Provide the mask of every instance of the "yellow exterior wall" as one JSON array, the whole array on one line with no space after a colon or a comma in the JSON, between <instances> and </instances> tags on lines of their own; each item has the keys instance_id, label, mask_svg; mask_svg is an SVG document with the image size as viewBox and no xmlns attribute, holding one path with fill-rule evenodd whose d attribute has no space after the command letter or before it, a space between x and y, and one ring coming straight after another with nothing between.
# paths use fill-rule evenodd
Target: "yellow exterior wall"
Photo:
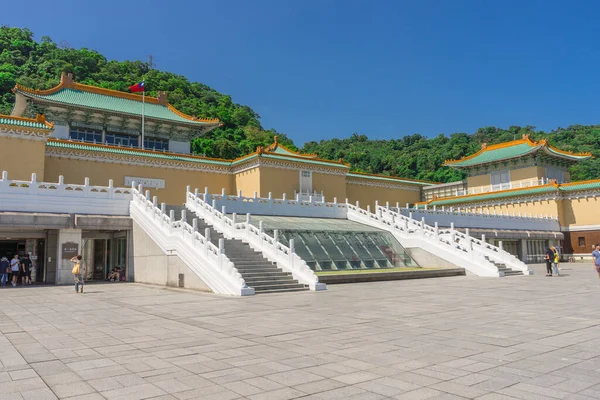
<instances>
[{"instance_id":1,"label":"yellow exterior wall","mask_svg":"<svg viewBox=\"0 0 600 400\"><path fill-rule=\"evenodd\" d=\"M344 202L347 196L346 179L346 175L337 175L313 172L312 175L312 186L313 190L319 193L322 191L327 202L332 202L335 196L338 202Z\"/></svg>"},{"instance_id":2,"label":"yellow exterior wall","mask_svg":"<svg viewBox=\"0 0 600 400\"><path fill-rule=\"evenodd\" d=\"M598 213L600 209L600 197L590 197L586 198L563 200L563 205L564 221L561 221L561 226L570 226L571 228L586 225L600 225L600 217Z\"/></svg>"},{"instance_id":3,"label":"yellow exterior wall","mask_svg":"<svg viewBox=\"0 0 600 400\"><path fill-rule=\"evenodd\" d=\"M248 197L253 197L255 191L260 197L260 171L258 167L245 171L235 174L235 191L237 195L241 191L243 196Z\"/></svg>"},{"instance_id":4,"label":"yellow exterior wall","mask_svg":"<svg viewBox=\"0 0 600 400\"><path fill-rule=\"evenodd\" d=\"M36 173L38 182L44 179L44 165L45 141L34 140L16 137L0 137L0 148L1 152L0 163L0 171L8 171L8 179L15 180L31 180L31 174Z\"/></svg>"},{"instance_id":5,"label":"yellow exterior wall","mask_svg":"<svg viewBox=\"0 0 600 400\"><path fill-rule=\"evenodd\" d=\"M482 187L485 187L485 190L488 191L490 187L491 182L490 177L490 173L485 175L473 176L467 177L467 187L470 191L474 189L478 192L480 192Z\"/></svg>"},{"instance_id":6,"label":"yellow exterior wall","mask_svg":"<svg viewBox=\"0 0 600 400\"><path fill-rule=\"evenodd\" d=\"M377 200L381 206L388 202L393 206L398 201L403 208L408 203L412 204L420 201L420 191L412 191L404 189L400 189L362 185L363 184L348 183L346 189L349 202L354 205L358 200L361 208L365 209L369 204L374 211L375 203Z\"/></svg>"},{"instance_id":7,"label":"yellow exterior wall","mask_svg":"<svg viewBox=\"0 0 600 400\"><path fill-rule=\"evenodd\" d=\"M533 167L522 168L510 170L510 181L514 187L519 187L522 181L524 187L531 186L532 181L536 181L532 183L537 186L537 181L542 178L546 176L545 167L531 166Z\"/></svg>"},{"instance_id":8,"label":"yellow exterior wall","mask_svg":"<svg viewBox=\"0 0 600 400\"><path fill-rule=\"evenodd\" d=\"M299 170L283 169L279 168L261 167L260 172L260 188L259 197L267 197L270 192L274 198L282 198L284 192L285 194L286 192L287 198L292 199L294 195L294 191L299 192L300 188L299 184L300 174Z\"/></svg>"},{"instance_id":9,"label":"yellow exterior wall","mask_svg":"<svg viewBox=\"0 0 600 400\"><path fill-rule=\"evenodd\" d=\"M186 186L190 185L193 191L196 187L201 191L208 187L210 193L220 193L223 187L227 193L233 194L233 175L163 168L129 165L114 163L104 163L99 161L85 160L62 159L55 157L45 157L46 162L44 176L44 180L48 182L57 182L59 175L63 175L65 183L78 184L83 184L86 177L90 178L90 185L107 185L112 178L115 186L124 186L124 176L130 176L160 179L165 179L165 189L149 189L152 196L157 195L160 202L176 205L184 203Z\"/></svg>"}]
</instances>

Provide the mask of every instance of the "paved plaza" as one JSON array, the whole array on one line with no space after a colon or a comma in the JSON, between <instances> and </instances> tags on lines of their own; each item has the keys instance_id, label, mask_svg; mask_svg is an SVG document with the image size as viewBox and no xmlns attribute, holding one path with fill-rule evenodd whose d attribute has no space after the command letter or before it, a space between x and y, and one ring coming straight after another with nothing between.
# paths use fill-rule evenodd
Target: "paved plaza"
<instances>
[{"instance_id":1,"label":"paved plaza","mask_svg":"<svg viewBox=\"0 0 600 400\"><path fill-rule=\"evenodd\" d=\"M86 294L76 295L71 287L44 286L0 289L0 399L221 399L277 400L282 399L504 399L600 399L600 281L590 265L564 265L564 277L546 278L541 267L533 277L488 278L460 277L329 286L328 292L306 292L238 298L134 284L108 284L86 285Z\"/></svg>"}]
</instances>

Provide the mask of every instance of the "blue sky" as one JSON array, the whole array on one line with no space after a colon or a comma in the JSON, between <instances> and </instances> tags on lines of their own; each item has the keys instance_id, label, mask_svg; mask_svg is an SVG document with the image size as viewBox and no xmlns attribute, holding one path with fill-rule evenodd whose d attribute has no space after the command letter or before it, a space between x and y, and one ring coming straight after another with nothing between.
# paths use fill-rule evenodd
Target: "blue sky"
<instances>
[{"instance_id":1,"label":"blue sky","mask_svg":"<svg viewBox=\"0 0 600 400\"><path fill-rule=\"evenodd\" d=\"M471 132L482 126L532 125L545 130L567 125L599 123L600 94L599 2L538 0L512 1L423 0L419 1L286 0L124 1L28 1L3 2L0 24L32 29L38 39L47 34L56 42L67 41L71 46L93 48L111 59L145 59L152 53L157 68L177 73L231 95L236 102L249 105L261 115L263 126L287 133L298 145L306 141L349 136L355 131L376 138L393 138L415 133L433 136L440 133Z\"/></svg>"}]
</instances>

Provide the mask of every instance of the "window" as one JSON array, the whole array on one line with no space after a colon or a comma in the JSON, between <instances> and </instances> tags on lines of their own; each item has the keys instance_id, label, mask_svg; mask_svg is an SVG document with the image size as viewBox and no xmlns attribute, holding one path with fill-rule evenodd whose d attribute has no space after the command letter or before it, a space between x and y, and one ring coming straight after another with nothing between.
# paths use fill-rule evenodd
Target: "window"
<instances>
[{"instance_id":1,"label":"window","mask_svg":"<svg viewBox=\"0 0 600 400\"><path fill-rule=\"evenodd\" d=\"M72 128L70 131L70 139L75 140L93 143L102 143L102 132L96 130L81 128Z\"/></svg>"},{"instance_id":2,"label":"window","mask_svg":"<svg viewBox=\"0 0 600 400\"><path fill-rule=\"evenodd\" d=\"M138 136L134 136L125 134L113 133L106 133L106 143L112 145L126 147L139 147L139 140Z\"/></svg>"},{"instance_id":3,"label":"window","mask_svg":"<svg viewBox=\"0 0 600 400\"><path fill-rule=\"evenodd\" d=\"M165 139L146 137L145 139L144 137L144 148L150 150L164 151L168 151L169 149L169 140Z\"/></svg>"},{"instance_id":4,"label":"window","mask_svg":"<svg viewBox=\"0 0 600 400\"><path fill-rule=\"evenodd\" d=\"M508 170L500 170L498 171L493 171L491 174L491 182L492 190L501 190L510 188L510 174Z\"/></svg>"},{"instance_id":5,"label":"window","mask_svg":"<svg viewBox=\"0 0 600 400\"><path fill-rule=\"evenodd\" d=\"M551 179L556 179L557 183L563 183L564 175L563 170L559 168L555 167L546 167L546 178L550 180Z\"/></svg>"},{"instance_id":6,"label":"window","mask_svg":"<svg viewBox=\"0 0 600 400\"><path fill-rule=\"evenodd\" d=\"M585 241L585 237L578 237L578 246L580 247L584 247L586 246Z\"/></svg>"},{"instance_id":7,"label":"window","mask_svg":"<svg viewBox=\"0 0 600 400\"><path fill-rule=\"evenodd\" d=\"M300 173L300 190L301 194L310 194L312 191L312 175L311 171L302 170Z\"/></svg>"}]
</instances>

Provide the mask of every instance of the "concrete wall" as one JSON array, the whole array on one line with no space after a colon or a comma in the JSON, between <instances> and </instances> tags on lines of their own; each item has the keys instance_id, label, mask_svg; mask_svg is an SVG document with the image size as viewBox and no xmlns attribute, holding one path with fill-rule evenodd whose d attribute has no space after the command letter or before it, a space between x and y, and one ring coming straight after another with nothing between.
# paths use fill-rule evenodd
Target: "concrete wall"
<instances>
[{"instance_id":1,"label":"concrete wall","mask_svg":"<svg viewBox=\"0 0 600 400\"><path fill-rule=\"evenodd\" d=\"M565 200L563 201L562 210L564 215L560 225L567 226L571 229L576 229L577 226L596 225L600 225L600 197L587 197L589 198L584 198Z\"/></svg>"},{"instance_id":2,"label":"concrete wall","mask_svg":"<svg viewBox=\"0 0 600 400\"><path fill-rule=\"evenodd\" d=\"M404 248L408 254L420 267L425 268L463 268L451 262L438 256L423 249L424 248L415 247L413 248Z\"/></svg>"},{"instance_id":3,"label":"concrete wall","mask_svg":"<svg viewBox=\"0 0 600 400\"><path fill-rule=\"evenodd\" d=\"M313 190L320 194L322 190L327 202L332 202L334 197L337 197L338 202L344 202L347 195L346 179L345 175L336 175L314 172L312 174L312 184Z\"/></svg>"},{"instance_id":4,"label":"concrete wall","mask_svg":"<svg viewBox=\"0 0 600 400\"><path fill-rule=\"evenodd\" d=\"M258 167L235 174L235 195L242 191L242 196L251 197L253 196L254 192L257 192L260 198L260 171ZM216 193L214 192L208 192L211 193Z\"/></svg>"},{"instance_id":5,"label":"concrete wall","mask_svg":"<svg viewBox=\"0 0 600 400\"><path fill-rule=\"evenodd\" d=\"M299 170L285 169L266 167L261 167L260 172L260 187L261 187L259 195L262 197L268 197L268 193L271 192L274 198L282 198L284 192L288 198L293 198L295 191L300 192L300 174Z\"/></svg>"},{"instance_id":6,"label":"concrete wall","mask_svg":"<svg viewBox=\"0 0 600 400\"><path fill-rule=\"evenodd\" d=\"M562 206L559 201L550 199L551 200L532 201L517 203L510 203L509 199L506 204L477 207L476 210L480 211L493 213L494 211L513 214L513 211L517 216L520 212L522 215L529 214L533 215L538 214L538 216L550 215L555 217L557 216L562 227L564 220L562 209ZM466 204L454 206L469 207L469 203L464 203Z\"/></svg>"},{"instance_id":7,"label":"concrete wall","mask_svg":"<svg viewBox=\"0 0 600 400\"><path fill-rule=\"evenodd\" d=\"M0 171L8 171L8 178L14 180L31 180L31 173L36 173L39 181L44 175L44 163L45 141L28 139L21 137L0 137Z\"/></svg>"},{"instance_id":8,"label":"concrete wall","mask_svg":"<svg viewBox=\"0 0 600 400\"><path fill-rule=\"evenodd\" d=\"M177 255L167 255L143 230L139 225L134 222L133 229L133 264L134 278L135 282L145 283L173 287L178 287L179 278L179 274L184 274L184 288L205 291L211 291L205 283L192 271L185 265Z\"/></svg>"},{"instance_id":9,"label":"concrete wall","mask_svg":"<svg viewBox=\"0 0 600 400\"><path fill-rule=\"evenodd\" d=\"M403 207L407 202L412 204L420 201L420 191L414 191L398 188L392 188L372 186L352 183L347 183L347 196L350 203L354 204L359 200L361 208L365 208L369 204L374 211L375 203L378 200L380 205L384 205L388 201L392 204L399 202Z\"/></svg>"},{"instance_id":10,"label":"concrete wall","mask_svg":"<svg viewBox=\"0 0 600 400\"><path fill-rule=\"evenodd\" d=\"M58 175L63 175L65 183L83 184L85 178L89 176L91 185L107 185L109 179L113 179L115 186L124 186L125 176L131 176L165 180L165 189L150 189L151 195L159 196L159 201L171 204L183 204L185 200L186 186L190 185L193 189L197 187L202 189L208 186L211 193L220 193L222 188L226 189L227 193L233 194L233 175L174 169L175 168L160 168L145 166L128 165L90 160L83 160L63 159L55 157L45 157L46 163L44 178L45 182L58 182Z\"/></svg>"},{"instance_id":11,"label":"concrete wall","mask_svg":"<svg viewBox=\"0 0 600 400\"><path fill-rule=\"evenodd\" d=\"M524 186L529 185L533 181L537 181L542 178L546 176L546 172L544 167L532 166L533 167L522 168L510 170L510 180L514 188L515 187L519 187L522 181Z\"/></svg>"},{"instance_id":12,"label":"concrete wall","mask_svg":"<svg viewBox=\"0 0 600 400\"><path fill-rule=\"evenodd\" d=\"M487 175L471 176L467 177L467 187L470 191L474 189L478 192L480 192L482 187L484 187L489 190L491 183L491 179L490 174L485 174Z\"/></svg>"}]
</instances>

